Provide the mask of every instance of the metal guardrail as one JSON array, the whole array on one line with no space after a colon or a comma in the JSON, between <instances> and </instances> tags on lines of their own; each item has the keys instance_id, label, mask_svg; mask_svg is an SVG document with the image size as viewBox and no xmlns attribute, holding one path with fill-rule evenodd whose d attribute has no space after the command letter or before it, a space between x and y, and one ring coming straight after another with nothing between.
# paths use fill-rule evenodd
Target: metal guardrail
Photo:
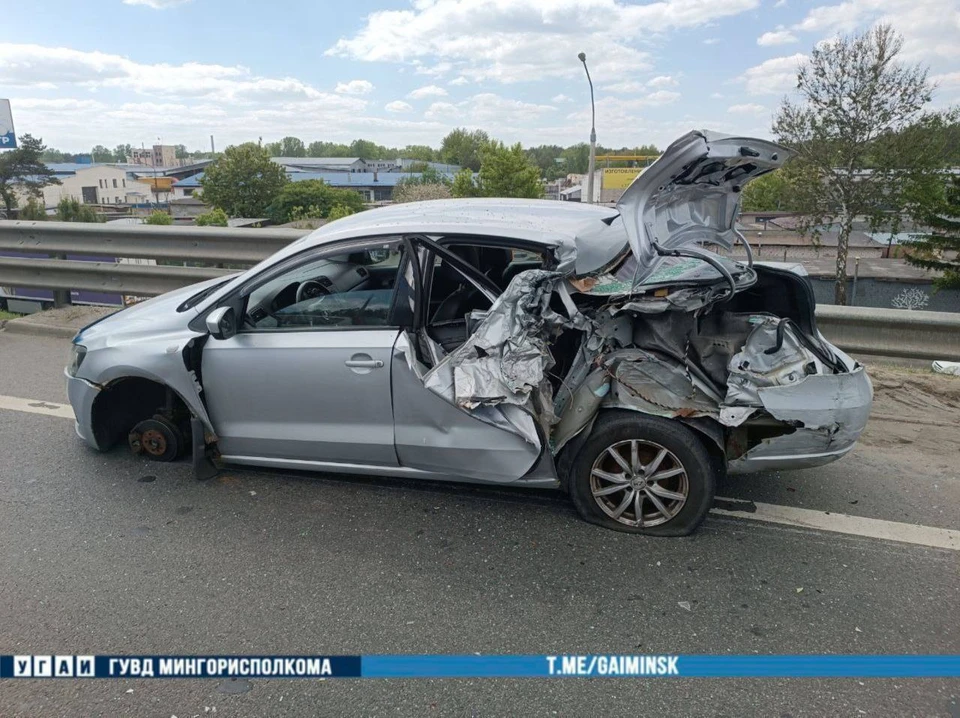
<instances>
[{"instance_id":1,"label":"metal guardrail","mask_svg":"<svg viewBox=\"0 0 960 718\"><path fill-rule=\"evenodd\" d=\"M0 257L0 286L46 288L65 294L72 289L141 296L152 296L234 271L213 267L192 267L67 260L65 255L139 258L252 266L288 244L308 234L309 230L278 228L250 229L132 225L113 225L47 222L0 221L0 252L46 254L56 258L39 259ZM825 336L845 351L855 354L907 359L960 358L960 314L822 305L817 308L818 325Z\"/></svg>"},{"instance_id":2,"label":"metal guardrail","mask_svg":"<svg viewBox=\"0 0 960 718\"><path fill-rule=\"evenodd\" d=\"M844 351L852 354L926 361L936 359L960 360L960 313L917 311L863 307L845 307L830 305L818 305L816 312L818 328L826 337Z\"/></svg>"},{"instance_id":3,"label":"metal guardrail","mask_svg":"<svg viewBox=\"0 0 960 718\"><path fill-rule=\"evenodd\" d=\"M140 225L114 225L61 222L38 222L3 220L0 224L0 251L29 253L64 254L237 264L255 264L292 242L308 234L311 230L284 228L245 229L216 227L187 227ZM0 277L0 285L9 284Z\"/></svg>"},{"instance_id":4,"label":"metal guardrail","mask_svg":"<svg viewBox=\"0 0 960 718\"><path fill-rule=\"evenodd\" d=\"M247 266L255 264L311 231L283 228L246 229L214 227L187 227L140 225L113 225L60 222L37 222L0 220L0 253L45 254L48 258L0 257L0 286L56 290L55 304L66 303L70 290L90 291L141 296L154 296L206 279L224 275L233 271L214 267L193 267L116 263L110 260L121 258ZM66 255L105 258L103 262L67 260Z\"/></svg>"}]
</instances>

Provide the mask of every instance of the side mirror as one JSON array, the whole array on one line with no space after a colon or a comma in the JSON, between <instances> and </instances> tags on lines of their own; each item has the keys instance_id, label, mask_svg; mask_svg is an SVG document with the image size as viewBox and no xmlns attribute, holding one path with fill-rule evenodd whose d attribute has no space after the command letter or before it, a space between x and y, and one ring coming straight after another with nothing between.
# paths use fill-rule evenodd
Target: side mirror
<instances>
[{"instance_id":1,"label":"side mirror","mask_svg":"<svg viewBox=\"0 0 960 718\"><path fill-rule=\"evenodd\" d=\"M207 330L214 339L228 339L235 335L237 330L235 315L233 308L228 306L223 306L215 309L208 314L205 319L205 325Z\"/></svg>"}]
</instances>

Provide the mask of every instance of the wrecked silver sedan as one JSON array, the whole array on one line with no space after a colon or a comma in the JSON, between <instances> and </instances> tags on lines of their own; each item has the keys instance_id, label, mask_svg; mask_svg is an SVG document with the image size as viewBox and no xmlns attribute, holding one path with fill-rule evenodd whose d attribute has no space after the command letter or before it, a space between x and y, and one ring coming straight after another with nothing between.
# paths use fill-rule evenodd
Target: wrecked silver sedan
<instances>
[{"instance_id":1,"label":"wrecked silver sedan","mask_svg":"<svg viewBox=\"0 0 960 718\"><path fill-rule=\"evenodd\" d=\"M614 529L656 535L687 535L703 520L723 473L813 467L835 460L851 450L867 422L873 389L862 367L824 339L816 327L812 290L805 277L783 268L723 257L708 248L744 242L735 227L741 188L752 179L780 167L789 151L768 142L693 131L676 142L628 188L616 209L550 201L483 199L408 203L365 212L329 224L240 275L183 289L131 307L87 327L76 336L67 382L80 437L100 451L125 441L137 452L162 461L191 454L198 477L211 476L219 462L359 474L563 488L586 520Z\"/></svg>"}]
</instances>

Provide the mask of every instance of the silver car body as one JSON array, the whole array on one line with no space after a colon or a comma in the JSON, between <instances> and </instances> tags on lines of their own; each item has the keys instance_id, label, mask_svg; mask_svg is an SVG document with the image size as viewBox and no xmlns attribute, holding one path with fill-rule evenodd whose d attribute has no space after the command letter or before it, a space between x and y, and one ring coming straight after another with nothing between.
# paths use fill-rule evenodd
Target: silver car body
<instances>
[{"instance_id":1,"label":"silver car body","mask_svg":"<svg viewBox=\"0 0 960 718\"><path fill-rule=\"evenodd\" d=\"M735 228L740 189L753 178L781 166L789 151L768 142L695 131L679 139L629 187L617 209L551 201L497 199L451 200L395 205L354 215L326 225L240 275L188 287L123 310L80 331L73 344L86 350L67 382L80 436L93 447L107 449L109 432L96 404L122 380L135 376L168 387L202 425L205 440L225 461L249 465L536 486L558 486L564 471L557 460L588 434L599 411L613 407L669 417L696 429L732 471L815 467L849 453L866 424L873 392L863 368L824 339L813 325L813 306L782 306L784 317L754 303L786 293L803 299L810 289L796 271L723 258L704 249L709 243L729 247L742 240ZM212 338L203 321L211 312L247 296L286 267L316 256L402 241L405 249L397 283L393 307L406 301L415 320L399 325L313 331L240 331L224 339ZM442 349L415 305L433 261L444 261L443 248L467 240L536 249L549 259L542 268L522 271L498 294L479 275L460 272L492 305L465 318L469 333L457 347ZM555 339L572 331L578 339L564 349L562 377L553 376Z\"/></svg>"}]
</instances>

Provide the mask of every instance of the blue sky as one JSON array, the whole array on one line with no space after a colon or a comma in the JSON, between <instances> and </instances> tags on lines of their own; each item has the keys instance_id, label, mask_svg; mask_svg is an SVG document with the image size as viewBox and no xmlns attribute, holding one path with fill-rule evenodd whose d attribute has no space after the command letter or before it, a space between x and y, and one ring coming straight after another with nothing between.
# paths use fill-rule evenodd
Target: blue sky
<instances>
[{"instance_id":1,"label":"blue sky","mask_svg":"<svg viewBox=\"0 0 960 718\"><path fill-rule=\"evenodd\" d=\"M349 141L361 137L387 145L434 144L454 126L479 127L508 142L568 144L588 138L590 97L577 52L586 51L596 89L598 141L607 146L664 145L692 127L768 136L772 111L793 85L796 66L819 40L889 21L905 36L905 60L926 63L939 85L937 106L960 103L960 0L661 0L652 3L621 0L354 0L350 2L281 1L270 4L227 0L35 0L7 4L0 19L0 96L11 99L17 131L41 136L48 145L71 151L87 150L94 144L183 143L191 149L207 148L212 133L219 147L260 137L266 142L291 134L305 140Z\"/></svg>"}]
</instances>

